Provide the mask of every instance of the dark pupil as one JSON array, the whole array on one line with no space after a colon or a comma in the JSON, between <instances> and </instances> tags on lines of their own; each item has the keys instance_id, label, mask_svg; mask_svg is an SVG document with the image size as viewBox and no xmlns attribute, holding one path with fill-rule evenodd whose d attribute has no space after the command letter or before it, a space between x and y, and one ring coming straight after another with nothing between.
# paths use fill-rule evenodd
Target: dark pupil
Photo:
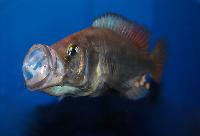
<instances>
[{"instance_id":1,"label":"dark pupil","mask_svg":"<svg viewBox=\"0 0 200 136\"><path fill-rule=\"evenodd\" d=\"M68 53L69 56L74 56L77 52L77 48L76 50L77 46L73 45L69 48Z\"/></svg>"},{"instance_id":2,"label":"dark pupil","mask_svg":"<svg viewBox=\"0 0 200 136\"><path fill-rule=\"evenodd\" d=\"M76 50L73 48L71 51L71 52L70 56L74 56L76 54Z\"/></svg>"}]
</instances>

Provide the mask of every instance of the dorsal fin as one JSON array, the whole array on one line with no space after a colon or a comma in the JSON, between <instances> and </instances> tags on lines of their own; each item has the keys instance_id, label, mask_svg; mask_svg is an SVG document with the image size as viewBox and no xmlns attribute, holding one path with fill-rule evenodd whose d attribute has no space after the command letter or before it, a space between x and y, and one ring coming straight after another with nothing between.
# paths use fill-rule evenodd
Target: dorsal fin
<instances>
[{"instance_id":1,"label":"dorsal fin","mask_svg":"<svg viewBox=\"0 0 200 136\"><path fill-rule=\"evenodd\" d=\"M114 13L108 13L99 17L94 20L92 25L93 27L104 28L112 30L124 37L131 40L135 43L138 48L145 49L145 51L148 47L150 35L150 32L145 28L141 25L140 25L135 22L129 20L124 17Z\"/></svg>"}]
</instances>

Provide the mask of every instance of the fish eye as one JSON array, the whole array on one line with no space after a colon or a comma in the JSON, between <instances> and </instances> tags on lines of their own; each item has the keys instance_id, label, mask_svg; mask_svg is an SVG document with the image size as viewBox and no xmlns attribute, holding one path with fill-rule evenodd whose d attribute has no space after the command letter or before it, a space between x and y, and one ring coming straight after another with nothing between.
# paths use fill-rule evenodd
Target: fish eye
<instances>
[{"instance_id":1,"label":"fish eye","mask_svg":"<svg viewBox=\"0 0 200 136\"><path fill-rule=\"evenodd\" d=\"M67 55L71 57L73 57L75 55L77 55L75 54L79 51L79 47L78 46L74 44L70 44L67 51Z\"/></svg>"}]
</instances>

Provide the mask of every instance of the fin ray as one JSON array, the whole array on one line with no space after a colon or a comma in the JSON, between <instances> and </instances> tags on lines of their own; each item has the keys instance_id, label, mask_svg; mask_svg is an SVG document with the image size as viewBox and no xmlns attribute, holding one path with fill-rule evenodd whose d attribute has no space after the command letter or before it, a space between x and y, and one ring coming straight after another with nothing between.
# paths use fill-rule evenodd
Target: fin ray
<instances>
[{"instance_id":1,"label":"fin ray","mask_svg":"<svg viewBox=\"0 0 200 136\"><path fill-rule=\"evenodd\" d=\"M154 67L151 74L152 74L152 78L158 83L160 82L161 77L164 65L165 57L166 52L165 54L164 42L163 40L159 40L154 51L151 56L151 58L154 64Z\"/></svg>"},{"instance_id":2,"label":"fin ray","mask_svg":"<svg viewBox=\"0 0 200 136\"><path fill-rule=\"evenodd\" d=\"M150 36L150 32L144 27L135 22L131 21L124 17L114 13L108 13L99 17L94 20L92 26L95 27L104 28L109 29L119 34L127 39L128 39L134 42L137 47L142 49L146 50L148 47Z\"/></svg>"},{"instance_id":3,"label":"fin ray","mask_svg":"<svg viewBox=\"0 0 200 136\"><path fill-rule=\"evenodd\" d=\"M149 78L148 74L144 74L140 76L138 76L136 77L127 81L121 85L120 89L123 90L122 95L128 98L133 100L137 100L144 97L149 94L150 84L151 83Z\"/></svg>"}]
</instances>

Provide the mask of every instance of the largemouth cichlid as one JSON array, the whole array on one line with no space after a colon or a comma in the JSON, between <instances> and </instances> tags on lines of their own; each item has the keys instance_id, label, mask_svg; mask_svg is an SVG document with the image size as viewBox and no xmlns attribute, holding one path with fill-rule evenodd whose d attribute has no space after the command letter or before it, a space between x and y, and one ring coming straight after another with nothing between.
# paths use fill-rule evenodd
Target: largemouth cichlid
<instances>
[{"instance_id":1,"label":"largemouth cichlid","mask_svg":"<svg viewBox=\"0 0 200 136\"><path fill-rule=\"evenodd\" d=\"M119 94L133 100L136 100L145 96L148 92L151 84L146 78L150 76L155 82L160 82L160 80L164 62L164 50L162 42L158 42L153 52L149 54L148 50L150 35L147 29L135 22L131 21L119 15L110 13L109 14L105 14L95 19L91 27L85 29L71 35L49 46L41 44L36 44L31 47L24 60L23 65L23 74L26 85L30 90L40 90L54 96L98 96L109 90L106 88L112 88L118 91Z\"/></svg>"}]
</instances>

